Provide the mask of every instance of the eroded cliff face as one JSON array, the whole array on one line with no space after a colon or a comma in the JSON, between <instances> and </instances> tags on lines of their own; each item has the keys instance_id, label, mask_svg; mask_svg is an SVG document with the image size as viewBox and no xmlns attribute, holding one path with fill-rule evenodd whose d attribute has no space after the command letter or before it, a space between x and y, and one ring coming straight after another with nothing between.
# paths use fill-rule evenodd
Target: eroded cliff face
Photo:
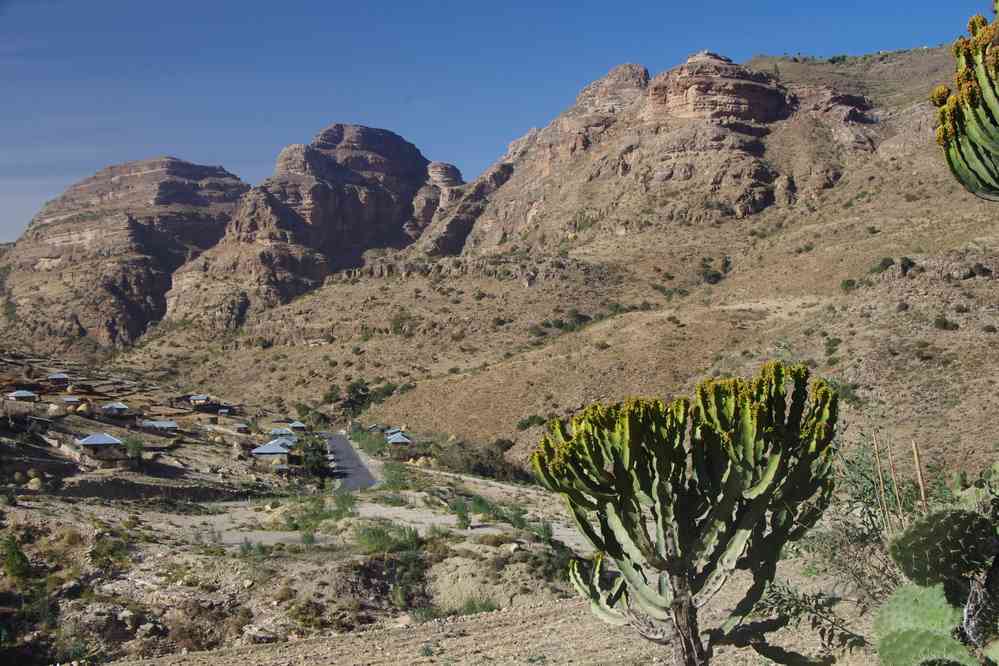
<instances>
[{"instance_id":1,"label":"eroded cliff face","mask_svg":"<svg viewBox=\"0 0 999 666\"><path fill-rule=\"evenodd\" d=\"M134 342L151 322L159 320L166 311L165 293L171 288L171 274L184 263L219 241L238 199L249 187L223 168L195 165L169 156L109 167L78 183L44 206L12 249L0 259L5 276L0 297L4 302L2 322L7 334L41 350L59 350L81 346L122 346Z\"/></svg>"},{"instance_id":2,"label":"eroded cliff face","mask_svg":"<svg viewBox=\"0 0 999 666\"><path fill-rule=\"evenodd\" d=\"M319 132L310 143L289 145L278 155L272 177L250 189L225 171L167 158L112 167L77 185L42 210L7 259L7 323L30 335L71 340L84 337L105 346L129 344L159 318L197 321L214 332L237 329L251 312L282 304L345 275L361 276L393 266L419 265L446 256L483 257L516 247L546 254L651 227L677 223L690 225L742 219L772 207L794 208L835 184L852 162L909 148L901 120L885 120L866 98L821 86L784 86L770 74L751 70L711 52L700 52L677 67L653 77L642 65L623 64L582 90L573 105L544 128L531 130L479 177L466 184L456 166L427 160L416 147L391 131L336 123Z\"/></svg>"},{"instance_id":3,"label":"eroded cliff face","mask_svg":"<svg viewBox=\"0 0 999 666\"><path fill-rule=\"evenodd\" d=\"M290 145L279 154L273 176L246 193L219 244L177 272L168 300L169 318L202 320L215 329L230 329L239 325L249 309L271 307L319 287L332 272L362 266L364 253L372 249L403 248L423 233L441 204L451 201L451 192L462 184L460 172L449 164L429 162L416 147L390 131L353 125L335 124L321 131L309 145Z\"/></svg>"},{"instance_id":4,"label":"eroded cliff face","mask_svg":"<svg viewBox=\"0 0 999 666\"><path fill-rule=\"evenodd\" d=\"M551 248L563 242L578 243L600 234L626 234L628 230L673 222L693 223L744 218L771 206L793 206L802 198L835 182L850 156L873 152L876 136L869 100L855 95L844 95L827 88L787 89L767 73L752 71L719 55L702 51L684 63L651 79L645 67L623 64L582 91L573 106L543 129L534 130L511 144L507 153L488 172L462 189L451 206L443 207L416 246L429 255L493 253L514 245ZM830 137L831 148L814 141L805 159L797 158L790 146L808 145L807 135L817 132Z\"/></svg>"}]
</instances>

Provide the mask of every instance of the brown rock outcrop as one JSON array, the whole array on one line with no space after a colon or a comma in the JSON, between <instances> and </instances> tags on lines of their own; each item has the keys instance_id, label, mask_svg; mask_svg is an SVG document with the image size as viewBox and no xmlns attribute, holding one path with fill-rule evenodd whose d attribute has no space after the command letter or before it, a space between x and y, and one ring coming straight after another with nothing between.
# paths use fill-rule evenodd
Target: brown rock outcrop
<instances>
[{"instance_id":1,"label":"brown rock outcrop","mask_svg":"<svg viewBox=\"0 0 999 666\"><path fill-rule=\"evenodd\" d=\"M15 245L2 259L7 276L1 297L5 302L3 324L9 334L39 349L59 349L76 344L119 346L134 342L150 324L163 316L173 270L219 241L239 197L249 188L236 177L220 167L195 165L169 156L111 166L76 184L44 206Z\"/></svg>"},{"instance_id":2,"label":"brown rock outcrop","mask_svg":"<svg viewBox=\"0 0 999 666\"><path fill-rule=\"evenodd\" d=\"M772 122L787 116L790 110L785 91L767 74L750 70L714 53L704 51L691 56L685 63L654 78L649 86L649 114L663 114L679 118L732 118L761 122Z\"/></svg>"},{"instance_id":3,"label":"brown rock outcrop","mask_svg":"<svg viewBox=\"0 0 999 666\"><path fill-rule=\"evenodd\" d=\"M273 176L245 194L219 245L178 271L168 298L168 317L208 319L213 328L231 328L239 324L249 308L273 306L318 287L334 271L360 266L367 250L405 247L430 223L440 204L453 200L452 190L461 186L461 174L451 165L429 162L416 147L390 131L353 125L335 124L321 131L309 145L291 145L280 152Z\"/></svg>"}]
</instances>

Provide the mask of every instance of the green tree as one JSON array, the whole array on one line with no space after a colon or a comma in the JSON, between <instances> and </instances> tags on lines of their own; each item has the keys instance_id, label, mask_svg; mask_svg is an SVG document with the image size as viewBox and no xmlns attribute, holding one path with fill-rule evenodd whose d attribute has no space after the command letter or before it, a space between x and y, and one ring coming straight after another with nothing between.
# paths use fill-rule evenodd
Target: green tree
<instances>
[{"instance_id":1,"label":"green tree","mask_svg":"<svg viewBox=\"0 0 999 666\"><path fill-rule=\"evenodd\" d=\"M144 444L141 438L131 435L126 437L122 440L128 457L138 461L141 463L142 459L142 454L144 450Z\"/></svg>"},{"instance_id":2,"label":"green tree","mask_svg":"<svg viewBox=\"0 0 999 666\"><path fill-rule=\"evenodd\" d=\"M326 461L326 445L324 440L317 436L305 436L300 439L299 443L302 459L302 465L303 469L307 475L315 477L320 477L325 475L328 468Z\"/></svg>"},{"instance_id":3,"label":"green tree","mask_svg":"<svg viewBox=\"0 0 999 666\"><path fill-rule=\"evenodd\" d=\"M29 560L21 549L13 534L7 534L4 538L2 543L3 557L3 567L6 575L18 582L23 582L29 577L31 569Z\"/></svg>"},{"instance_id":4,"label":"green tree","mask_svg":"<svg viewBox=\"0 0 999 666\"><path fill-rule=\"evenodd\" d=\"M833 489L832 454L838 410L837 393L824 381L809 382L809 368L770 362L755 379L708 380L699 385L692 400L635 400L611 406L593 405L568 422L553 422L532 458L535 472L545 486L563 496L581 531L597 551L592 563L576 560L570 567L571 580L599 618L614 625L629 625L647 639L672 646L674 663L681 666L707 665L713 646L742 639L750 629L741 626L774 578L781 549L801 537L821 518ZM725 622L702 642L696 610L715 594L736 570L748 571L754 581ZM606 560L614 561L613 571L604 567Z\"/></svg>"}]
</instances>

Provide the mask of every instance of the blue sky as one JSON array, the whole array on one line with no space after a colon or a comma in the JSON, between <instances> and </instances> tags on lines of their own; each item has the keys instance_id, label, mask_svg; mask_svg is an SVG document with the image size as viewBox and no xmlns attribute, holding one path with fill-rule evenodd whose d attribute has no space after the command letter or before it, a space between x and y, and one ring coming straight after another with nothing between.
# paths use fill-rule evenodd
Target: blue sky
<instances>
[{"instance_id":1,"label":"blue sky","mask_svg":"<svg viewBox=\"0 0 999 666\"><path fill-rule=\"evenodd\" d=\"M43 202L105 165L166 154L205 164L221 164L252 184L269 175L278 151L286 144L306 142L322 127L341 120L391 129L417 145L428 158L455 163L470 180L504 152L507 144L533 127L543 125L572 102L580 88L622 62L638 62L655 74L682 61L690 53L707 48L741 61L759 53L853 54L937 44L955 38L971 14L991 8L986 0L778 1L649 2L407 1L353 2L282 0L0 0L0 240L14 240Z\"/></svg>"}]
</instances>

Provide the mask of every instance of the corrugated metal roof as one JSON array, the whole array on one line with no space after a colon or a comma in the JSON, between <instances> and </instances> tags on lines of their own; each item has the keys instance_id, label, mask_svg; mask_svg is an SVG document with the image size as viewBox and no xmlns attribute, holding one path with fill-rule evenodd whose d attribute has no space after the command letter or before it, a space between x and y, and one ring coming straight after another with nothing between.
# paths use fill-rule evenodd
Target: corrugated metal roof
<instances>
[{"instance_id":1,"label":"corrugated metal roof","mask_svg":"<svg viewBox=\"0 0 999 666\"><path fill-rule=\"evenodd\" d=\"M108 403L102 406L102 409L107 410L127 410L129 406L119 401L115 401L117 402Z\"/></svg>"},{"instance_id":2,"label":"corrugated metal roof","mask_svg":"<svg viewBox=\"0 0 999 666\"><path fill-rule=\"evenodd\" d=\"M270 435L280 436L283 435L292 435L294 434L289 428L279 427L275 427L277 428L272 428L269 432Z\"/></svg>"},{"instance_id":3,"label":"corrugated metal roof","mask_svg":"<svg viewBox=\"0 0 999 666\"><path fill-rule=\"evenodd\" d=\"M296 420L289 424L289 427L293 429L303 429L307 428L306 424Z\"/></svg>"},{"instance_id":4,"label":"corrugated metal roof","mask_svg":"<svg viewBox=\"0 0 999 666\"><path fill-rule=\"evenodd\" d=\"M210 399L210 396L203 394L190 395L189 400L192 401L206 401Z\"/></svg>"},{"instance_id":5,"label":"corrugated metal roof","mask_svg":"<svg viewBox=\"0 0 999 666\"><path fill-rule=\"evenodd\" d=\"M81 402L81 398L74 396L68 396L62 398L63 402L70 403L77 403Z\"/></svg>"},{"instance_id":6,"label":"corrugated metal roof","mask_svg":"<svg viewBox=\"0 0 999 666\"><path fill-rule=\"evenodd\" d=\"M65 373L61 372L51 374L46 377L50 380L68 380L69 376Z\"/></svg>"},{"instance_id":7,"label":"corrugated metal roof","mask_svg":"<svg viewBox=\"0 0 999 666\"><path fill-rule=\"evenodd\" d=\"M252 450L250 454L257 455L283 455L288 453L293 443L283 438L278 438Z\"/></svg>"},{"instance_id":8,"label":"corrugated metal roof","mask_svg":"<svg viewBox=\"0 0 999 666\"><path fill-rule=\"evenodd\" d=\"M117 438L106 433L95 433L81 440L78 440L78 443L83 446L96 446L117 445L121 445L122 441Z\"/></svg>"},{"instance_id":9,"label":"corrugated metal roof","mask_svg":"<svg viewBox=\"0 0 999 666\"><path fill-rule=\"evenodd\" d=\"M400 432L392 435L386 439L387 442L393 444L409 444L413 442L405 435Z\"/></svg>"},{"instance_id":10,"label":"corrugated metal roof","mask_svg":"<svg viewBox=\"0 0 999 666\"><path fill-rule=\"evenodd\" d=\"M35 397L39 397L33 391L23 390L16 390L8 394L8 397L15 398L20 398Z\"/></svg>"},{"instance_id":11,"label":"corrugated metal roof","mask_svg":"<svg viewBox=\"0 0 999 666\"><path fill-rule=\"evenodd\" d=\"M145 420L141 422L141 427L160 429L177 429L178 425L175 421L169 420Z\"/></svg>"}]
</instances>

